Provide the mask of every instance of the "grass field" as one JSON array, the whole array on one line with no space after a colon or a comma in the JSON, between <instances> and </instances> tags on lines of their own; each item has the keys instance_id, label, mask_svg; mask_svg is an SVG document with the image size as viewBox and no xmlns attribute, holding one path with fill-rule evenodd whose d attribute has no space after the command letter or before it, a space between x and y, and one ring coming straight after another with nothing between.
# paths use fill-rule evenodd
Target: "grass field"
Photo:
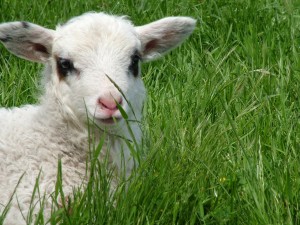
<instances>
[{"instance_id":1,"label":"grass field","mask_svg":"<svg viewBox=\"0 0 300 225\"><path fill-rule=\"evenodd\" d=\"M122 0L118 1L100 0L80 0L76 1L56 0L41 1L23 0L0 0L0 22L16 20L26 20L52 28L58 23L87 11L104 11L121 15L127 14L135 24L140 25L166 16L177 15L192 16L198 20L197 27L193 35L179 48L173 51L162 60L143 65L143 78L148 90L148 99L145 105L143 125L145 136L141 165L126 192L121 186L112 201L108 196L107 188L97 189L99 183L104 187L107 180L107 174L101 174L92 179L86 191L76 194L71 204L73 212L69 215L62 209L53 214L52 224L56 224L55 215L59 215L63 224L246 224L300 224L300 98L300 1L284 0L210 0L183 0ZM18 106L23 104L36 102L40 66L14 57L0 46L0 106Z\"/></svg>"}]
</instances>

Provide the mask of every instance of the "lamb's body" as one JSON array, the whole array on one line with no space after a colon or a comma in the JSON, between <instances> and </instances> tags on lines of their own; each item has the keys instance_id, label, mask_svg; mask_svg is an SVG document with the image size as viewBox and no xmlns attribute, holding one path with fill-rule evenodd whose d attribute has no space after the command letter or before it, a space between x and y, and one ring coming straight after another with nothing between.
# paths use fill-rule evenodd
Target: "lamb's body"
<instances>
[{"instance_id":1,"label":"lamb's body","mask_svg":"<svg viewBox=\"0 0 300 225\"><path fill-rule=\"evenodd\" d=\"M0 163L0 210L1 212L10 199L16 186L17 191L11 203L12 207L5 221L5 224L20 224L25 221L20 212L20 209L26 217L32 197L33 189L36 184L38 179L39 188L47 197L45 202L46 206L45 215L48 216L52 199L50 196L55 189L55 184L57 179L58 161L60 158L62 164L64 192L66 196L72 193L72 188L78 186L86 181L86 169L89 146L89 135L87 125L82 123L79 127L80 122L69 118L62 112L57 100L54 96L47 96L39 105L27 105L20 108L4 109L0 109ZM120 148L127 150L121 139L107 133L107 143L109 138L110 154L115 156L114 158L116 166L118 166L118 154L121 155ZM101 131L96 127L97 134L92 134L93 140L97 143L101 137ZM39 204L35 204L40 200L37 195L32 205L35 205L35 211L39 210ZM123 127L119 127L118 134L123 137L126 136L126 131L122 132ZM133 165L133 161L129 160L127 165L129 174ZM101 155L105 155L107 145L104 145L104 149L101 150ZM135 130L137 137L139 134L139 129ZM129 155L129 151L123 153Z\"/></svg>"},{"instance_id":2,"label":"lamb's body","mask_svg":"<svg viewBox=\"0 0 300 225\"><path fill-rule=\"evenodd\" d=\"M57 121L43 120L41 116L45 111L44 106L28 106L18 109L16 108L11 111L5 110L0 110L0 116L1 120L0 124L1 128L0 135L0 156L1 160L0 169L0 194L1 204L7 204L15 188L20 180L16 194L18 201L14 198L12 202L12 207L5 221L8 224L20 224L20 220L25 222L21 215L19 205L26 216L31 200L34 186L40 171L39 184L39 188L49 194L53 192L55 185L57 172L58 158L62 160L64 175L63 180L65 188L66 194L71 192L71 187L82 182L85 174L85 166L87 143L87 135L85 130L68 129L67 126L62 127L62 118L57 114ZM51 199L48 197L46 201L50 203ZM1 212L5 208L0 206Z\"/></svg>"},{"instance_id":3,"label":"lamb's body","mask_svg":"<svg viewBox=\"0 0 300 225\"><path fill-rule=\"evenodd\" d=\"M127 176L135 164L125 140L130 140L134 143L141 143L141 130L138 124L141 119L142 106L145 96L145 89L140 76L139 61L153 59L177 45L193 31L195 23L193 19L182 17L167 18L141 27L135 27L126 19L99 13L91 13L73 19L55 31L25 22L16 22L0 24L0 39L9 50L19 56L29 60L41 62L46 64L44 75L44 91L39 104L34 106L30 105L19 108L7 109L0 109L0 213L8 202L17 186L5 224L20 224L25 223L20 211L26 216L31 200L34 187L39 176L38 182L41 195L46 194L46 214L49 213L49 206L52 199L48 196L54 191L57 173L58 160L62 159L63 187L66 195L70 194L72 188L81 184L86 178L86 166L91 132L96 145L101 138L104 130L109 131L106 135L105 145L100 157L109 152L110 165L118 171L121 167L121 159L124 155ZM133 137L129 131L129 127L133 132ZM122 118L125 111L127 118Z\"/></svg>"},{"instance_id":4,"label":"lamb's body","mask_svg":"<svg viewBox=\"0 0 300 225\"><path fill-rule=\"evenodd\" d=\"M63 180L64 192L66 196L72 193L72 188L81 185L86 179L86 172L87 159L89 148L89 134L86 125L78 126L79 121L73 121L66 117L61 113L57 104L49 97L44 100L41 105L28 105L20 108L6 109L0 109L0 163L0 199L2 206L0 204L0 211L2 211L12 195L16 186L18 186L16 194L11 204L12 208L5 221L5 224L20 224L20 221L25 222L20 212L20 208L23 214L27 215L32 196L34 186L36 185L38 176L39 189L46 193L46 208L45 213L48 216L52 199L51 200L50 195L55 189L55 185L57 178L57 172L58 160L61 159L63 175ZM106 142L110 142L110 154L114 156L115 164L118 164L118 154L121 155L120 146L127 150L121 138L117 138L113 135L106 134L107 138ZM100 132L96 127L98 137L93 136L93 141L99 142ZM132 168L132 161L128 160L128 174ZM126 132L122 133L122 126L118 131L118 135L123 136ZM101 151L101 155L105 155L107 144ZM36 203L35 210L36 212L40 206ZM37 196L33 204L38 202L39 198ZM129 155L129 152L124 152L125 155Z\"/></svg>"}]
</instances>

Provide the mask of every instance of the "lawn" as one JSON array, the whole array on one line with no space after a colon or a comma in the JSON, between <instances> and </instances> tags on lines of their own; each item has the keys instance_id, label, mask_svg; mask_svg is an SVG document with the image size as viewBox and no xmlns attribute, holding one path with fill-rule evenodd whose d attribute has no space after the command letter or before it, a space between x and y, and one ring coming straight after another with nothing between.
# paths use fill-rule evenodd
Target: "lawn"
<instances>
[{"instance_id":1,"label":"lawn","mask_svg":"<svg viewBox=\"0 0 300 225\"><path fill-rule=\"evenodd\" d=\"M72 214L62 208L54 212L51 223L55 224L60 220L62 224L243 224L300 224L300 109L300 1L260 0L185 0L122 0L118 1L100 0L80 0L76 1L56 0L33 1L29 0L0 0L0 22L19 20L31 21L53 29L57 23L62 23L71 17L89 11L103 11L120 15L128 15L137 26L167 16L183 15L197 18L197 28L191 37L181 46L160 60L143 65L143 79L148 90L148 99L144 107L144 144L140 154L141 164L126 187L122 183L113 197L107 188L110 174L103 174L102 166L98 162L94 162L94 173L87 188L79 192L74 191L73 200L69 203L72 210ZM28 103L36 103L38 95L41 65L27 62L12 55L1 44L0 49L0 105L4 107L17 106ZM42 215L35 224L43 224Z\"/></svg>"}]
</instances>

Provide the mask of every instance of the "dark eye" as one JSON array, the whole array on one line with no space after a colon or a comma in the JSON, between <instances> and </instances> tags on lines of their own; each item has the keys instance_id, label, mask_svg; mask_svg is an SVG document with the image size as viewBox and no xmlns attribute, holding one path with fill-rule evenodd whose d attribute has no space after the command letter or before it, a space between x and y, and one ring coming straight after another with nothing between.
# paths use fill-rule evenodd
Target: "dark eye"
<instances>
[{"instance_id":1,"label":"dark eye","mask_svg":"<svg viewBox=\"0 0 300 225\"><path fill-rule=\"evenodd\" d=\"M140 55L136 53L135 54L131 56L131 63L129 67L129 70L136 78L139 74L139 63L141 59Z\"/></svg>"},{"instance_id":2,"label":"dark eye","mask_svg":"<svg viewBox=\"0 0 300 225\"><path fill-rule=\"evenodd\" d=\"M71 60L62 58L58 58L57 61L57 67L59 75L63 76L64 77L68 75L68 73L72 72L74 69L74 68L73 64Z\"/></svg>"}]
</instances>

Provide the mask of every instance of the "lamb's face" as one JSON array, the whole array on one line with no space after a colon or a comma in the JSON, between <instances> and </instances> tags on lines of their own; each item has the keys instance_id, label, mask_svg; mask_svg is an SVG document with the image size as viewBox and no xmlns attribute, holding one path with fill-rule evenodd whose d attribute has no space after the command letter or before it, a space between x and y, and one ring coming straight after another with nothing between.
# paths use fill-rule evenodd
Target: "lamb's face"
<instances>
[{"instance_id":1,"label":"lamb's face","mask_svg":"<svg viewBox=\"0 0 300 225\"><path fill-rule=\"evenodd\" d=\"M153 60L175 47L191 34L195 27L195 20L188 17L168 17L139 27L135 27L123 17L118 17L101 13L89 13L71 20L63 26L58 27L55 31L27 22L13 22L0 24L0 41L13 53L28 60L45 63L51 66L51 73L46 73L48 82L54 85L50 92L58 97L62 107L71 114L70 120L75 115L82 121L87 120L86 111L90 118L100 125L112 125L122 121L122 115L132 120L139 120L141 116L141 109L145 94L144 86L140 76L140 58L144 61Z\"/></svg>"},{"instance_id":2,"label":"lamb's face","mask_svg":"<svg viewBox=\"0 0 300 225\"><path fill-rule=\"evenodd\" d=\"M111 125L123 120L120 109L122 107L131 120L139 120L141 116L142 105L145 95L145 89L140 76L141 43L133 26L127 21L123 19L102 14L87 14L73 20L57 29L53 44L51 61L52 63L52 70L55 75L54 79L58 79L60 84L59 87L66 105L83 120L87 118L86 113L93 120L100 125Z\"/></svg>"}]
</instances>

